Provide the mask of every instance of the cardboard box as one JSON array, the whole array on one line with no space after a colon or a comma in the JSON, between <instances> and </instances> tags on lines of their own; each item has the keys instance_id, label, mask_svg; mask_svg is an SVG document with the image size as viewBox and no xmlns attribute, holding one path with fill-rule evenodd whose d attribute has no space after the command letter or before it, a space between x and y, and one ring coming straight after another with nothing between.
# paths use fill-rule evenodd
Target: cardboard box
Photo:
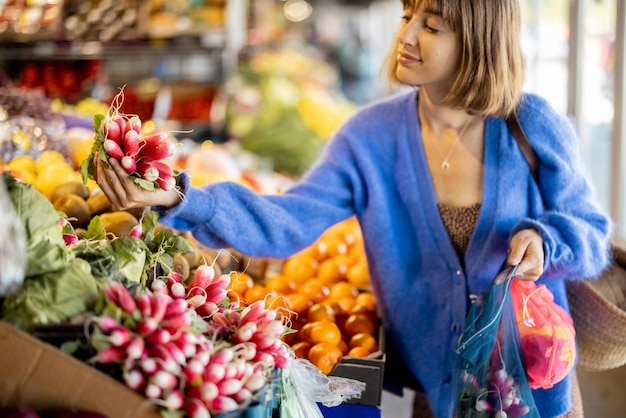
<instances>
[{"instance_id":1,"label":"cardboard box","mask_svg":"<svg viewBox=\"0 0 626 418\"><path fill-rule=\"evenodd\" d=\"M64 353L55 347L19 330L7 323L0 321L0 407L17 406L27 406L39 411L63 408L74 408L95 411L112 418L161 418L158 409L145 398L129 389L123 384L83 362Z\"/></svg>"},{"instance_id":2,"label":"cardboard box","mask_svg":"<svg viewBox=\"0 0 626 418\"><path fill-rule=\"evenodd\" d=\"M334 376L339 376L354 379L365 383L366 387L360 398L352 399L345 402L347 404L354 404L372 406L379 406L381 403L385 363L384 332L382 326L379 329L379 350L365 357L356 357L344 356L329 375Z\"/></svg>"}]
</instances>

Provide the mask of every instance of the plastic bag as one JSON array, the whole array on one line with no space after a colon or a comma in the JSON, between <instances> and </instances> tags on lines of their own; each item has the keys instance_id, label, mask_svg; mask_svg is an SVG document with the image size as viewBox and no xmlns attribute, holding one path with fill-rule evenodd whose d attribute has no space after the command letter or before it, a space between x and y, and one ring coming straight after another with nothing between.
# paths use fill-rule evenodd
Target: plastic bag
<instances>
[{"instance_id":1,"label":"plastic bag","mask_svg":"<svg viewBox=\"0 0 626 418\"><path fill-rule=\"evenodd\" d=\"M325 375L314 365L308 359L294 358L290 360L289 366L283 369L281 375L281 386L282 392L280 410L280 416L284 418L324 418L317 402L329 407L337 406L348 399L359 398L365 389L365 383L352 379L342 377Z\"/></svg>"},{"instance_id":2,"label":"plastic bag","mask_svg":"<svg viewBox=\"0 0 626 418\"><path fill-rule=\"evenodd\" d=\"M489 292L482 296L475 297L466 318L466 325L456 350L457 354L453 378L453 389L456 418L498 418L502 417L515 418L519 417L532 418L540 418L525 372L515 314L510 297L510 284L517 268L505 266L494 282Z\"/></svg>"},{"instance_id":3,"label":"plastic bag","mask_svg":"<svg viewBox=\"0 0 626 418\"><path fill-rule=\"evenodd\" d=\"M531 281L515 279L511 285L511 297L517 317L518 325L526 366L527 375L530 386L534 389L541 388L548 389L565 378L575 365L576 354L575 331L572 318L564 308L555 303L552 292L543 284L539 285Z\"/></svg>"}]
</instances>

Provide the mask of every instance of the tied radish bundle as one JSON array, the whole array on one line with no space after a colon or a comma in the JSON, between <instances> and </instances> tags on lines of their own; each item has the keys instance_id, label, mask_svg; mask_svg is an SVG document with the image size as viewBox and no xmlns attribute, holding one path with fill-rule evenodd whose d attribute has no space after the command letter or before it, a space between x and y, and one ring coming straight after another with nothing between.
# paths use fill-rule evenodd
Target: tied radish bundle
<instances>
[{"instance_id":1,"label":"tied radish bundle","mask_svg":"<svg viewBox=\"0 0 626 418\"><path fill-rule=\"evenodd\" d=\"M89 157L81 163L81 171L84 183L89 178L94 179L95 171L94 159L97 155L104 161L108 163L110 157L119 161L124 170L131 175L136 184L144 189L151 191L158 189L171 190L175 188L177 183L177 172L163 161L175 154L175 146L169 139L168 132L154 132L146 135L142 130L142 120L136 115L121 114L119 110L123 101L123 89L115 97L106 115L99 114L94 116L94 143Z\"/></svg>"},{"instance_id":2,"label":"tied radish bundle","mask_svg":"<svg viewBox=\"0 0 626 418\"><path fill-rule=\"evenodd\" d=\"M288 367L289 347L280 339L287 329L274 311L265 308L263 301L244 307L226 297L231 281L228 275L215 275L212 266L205 265L197 269L188 285L184 284L179 275L173 271L166 276L154 279L149 289L138 290L133 294L119 282L112 282L102 289L100 308L88 323L89 341L97 353L90 361L102 364L116 365L121 368L123 379L127 386L143 395L155 404L168 411L182 413L190 417L209 417L236 410L249 403L271 379L272 369Z\"/></svg>"}]
</instances>

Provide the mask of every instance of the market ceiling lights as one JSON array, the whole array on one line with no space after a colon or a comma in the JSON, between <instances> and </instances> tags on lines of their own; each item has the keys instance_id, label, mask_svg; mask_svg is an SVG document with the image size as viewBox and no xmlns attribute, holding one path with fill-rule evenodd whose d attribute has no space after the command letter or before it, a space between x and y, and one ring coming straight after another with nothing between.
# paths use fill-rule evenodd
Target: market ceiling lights
<instances>
[{"instance_id":1,"label":"market ceiling lights","mask_svg":"<svg viewBox=\"0 0 626 418\"><path fill-rule=\"evenodd\" d=\"M312 11L312 6L304 0L288 0L285 4L283 8L284 14L286 18L290 21L295 22L300 22L306 19L311 15Z\"/></svg>"}]
</instances>

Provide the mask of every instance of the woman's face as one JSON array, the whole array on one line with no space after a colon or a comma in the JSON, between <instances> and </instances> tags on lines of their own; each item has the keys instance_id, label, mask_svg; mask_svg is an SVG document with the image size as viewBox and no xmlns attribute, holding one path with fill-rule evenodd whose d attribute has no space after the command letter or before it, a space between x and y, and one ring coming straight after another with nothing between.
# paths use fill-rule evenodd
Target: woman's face
<instances>
[{"instance_id":1,"label":"woman's face","mask_svg":"<svg viewBox=\"0 0 626 418\"><path fill-rule=\"evenodd\" d=\"M408 85L417 85L429 90L431 96L437 95L443 98L448 92L456 76L460 62L461 50L460 34L445 24L441 16L430 12L421 5L414 10L405 8L400 27L397 34L397 60L396 75L399 80Z\"/></svg>"}]
</instances>

